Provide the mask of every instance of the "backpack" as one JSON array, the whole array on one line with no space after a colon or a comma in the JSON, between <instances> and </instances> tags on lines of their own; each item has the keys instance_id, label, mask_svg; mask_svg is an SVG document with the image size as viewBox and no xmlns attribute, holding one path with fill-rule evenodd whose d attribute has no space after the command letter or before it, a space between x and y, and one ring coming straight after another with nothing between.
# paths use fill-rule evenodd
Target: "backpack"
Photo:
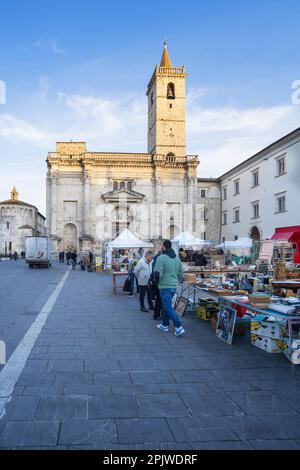
<instances>
[{"instance_id":1,"label":"backpack","mask_svg":"<svg viewBox=\"0 0 300 470\"><path fill-rule=\"evenodd\" d=\"M129 278L128 277L125 281L123 288L123 291L126 292L130 292L131 290L131 282Z\"/></svg>"}]
</instances>

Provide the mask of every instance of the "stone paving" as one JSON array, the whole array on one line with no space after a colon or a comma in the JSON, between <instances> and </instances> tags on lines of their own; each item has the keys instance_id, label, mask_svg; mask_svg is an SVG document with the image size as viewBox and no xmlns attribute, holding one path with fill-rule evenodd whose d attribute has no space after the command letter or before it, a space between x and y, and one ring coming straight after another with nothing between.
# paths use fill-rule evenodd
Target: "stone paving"
<instances>
[{"instance_id":1,"label":"stone paving","mask_svg":"<svg viewBox=\"0 0 300 470\"><path fill-rule=\"evenodd\" d=\"M110 275L82 272L72 271L35 345L17 384L5 416L0 422L0 448L5 449L153 449L157 450L188 449L300 449L300 368L293 366L281 355L268 354L252 346L248 337L236 338L233 345L229 346L214 336L208 323L189 317L183 319L187 334L177 339L172 328L168 334L157 330L151 314L139 312L137 297L129 298L122 293L112 294L112 279ZM54 264L53 271L60 269Z\"/></svg>"},{"instance_id":2,"label":"stone paving","mask_svg":"<svg viewBox=\"0 0 300 470\"><path fill-rule=\"evenodd\" d=\"M0 339L6 342L7 356L8 359L19 343L28 329L31 325L44 304L56 286L63 273L66 269L66 266L60 265L56 265L55 269L44 270L33 269L29 269L24 260L13 261L0 261ZM0 370L4 367L0 363Z\"/></svg>"}]
</instances>

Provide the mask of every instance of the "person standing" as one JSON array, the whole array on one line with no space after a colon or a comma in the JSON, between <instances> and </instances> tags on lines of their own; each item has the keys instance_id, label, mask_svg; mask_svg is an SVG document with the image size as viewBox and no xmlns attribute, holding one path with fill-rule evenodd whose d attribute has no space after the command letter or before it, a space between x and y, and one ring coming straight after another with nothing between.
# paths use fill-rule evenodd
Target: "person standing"
<instances>
[{"instance_id":1,"label":"person standing","mask_svg":"<svg viewBox=\"0 0 300 470\"><path fill-rule=\"evenodd\" d=\"M128 276L130 280L130 291L128 295L133 298L134 284L136 281L137 293L139 293L139 288L137 279L134 273L135 267L136 267L139 260L136 255L137 254L133 253L133 259L129 262L128 269Z\"/></svg>"},{"instance_id":2,"label":"person standing","mask_svg":"<svg viewBox=\"0 0 300 470\"><path fill-rule=\"evenodd\" d=\"M94 256L92 252L90 250L89 255L89 261L91 265L93 262Z\"/></svg>"},{"instance_id":3,"label":"person standing","mask_svg":"<svg viewBox=\"0 0 300 470\"><path fill-rule=\"evenodd\" d=\"M177 287L178 281L182 276L183 271L181 261L172 248L172 244L170 240L165 240L162 248L163 254L157 259L155 267L154 275L159 287L161 300L163 307L163 316L162 323L156 327L165 332L168 332L170 320L173 322L175 329L175 336L179 336L184 335L185 331L181 324L181 322L175 310L172 305L172 301Z\"/></svg>"},{"instance_id":4,"label":"person standing","mask_svg":"<svg viewBox=\"0 0 300 470\"><path fill-rule=\"evenodd\" d=\"M148 251L143 258L139 261L134 270L134 274L136 277L138 282L140 297L140 310L143 312L147 312L154 309L151 292L148 286L152 272L152 266L153 252ZM146 292L147 294L147 299L150 310L146 309L144 301Z\"/></svg>"},{"instance_id":5,"label":"person standing","mask_svg":"<svg viewBox=\"0 0 300 470\"><path fill-rule=\"evenodd\" d=\"M195 264L195 266L202 267L203 267L207 266L208 262L206 256L205 258L204 252L205 251L201 250L193 254L192 260Z\"/></svg>"},{"instance_id":6,"label":"person standing","mask_svg":"<svg viewBox=\"0 0 300 470\"><path fill-rule=\"evenodd\" d=\"M72 263L72 269L76 270L74 269L76 269L77 259L77 254L74 250L74 253L73 251L71 255Z\"/></svg>"},{"instance_id":7,"label":"person standing","mask_svg":"<svg viewBox=\"0 0 300 470\"><path fill-rule=\"evenodd\" d=\"M161 254L163 252L159 251L153 258L152 271L151 279L152 291L155 302L155 305L153 319L156 320L161 320L162 318L162 304L160 296L160 292L159 289L158 284L154 275L155 268L156 262L158 258Z\"/></svg>"}]
</instances>

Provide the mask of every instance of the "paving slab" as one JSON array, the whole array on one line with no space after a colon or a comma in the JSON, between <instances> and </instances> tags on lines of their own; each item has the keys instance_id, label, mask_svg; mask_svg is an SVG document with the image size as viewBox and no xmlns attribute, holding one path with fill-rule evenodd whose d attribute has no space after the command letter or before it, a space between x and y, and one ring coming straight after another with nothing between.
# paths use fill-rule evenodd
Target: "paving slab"
<instances>
[{"instance_id":1,"label":"paving slab","mask_svg":"<svg viewBox=\"0 0 300 470\"><path fill-rule=\"evenodd\" d=\"M169 383L173 383L176 381L175 380L171 373L166 371L143 371L141 372L130 372L130 374L133 384L156 384Z\"/></svg>"},{"instance_id":2,"label":"paving slab","mask_svg":"<svg viewBox=\"0 0 300 470\"><path fill-rule=\"evenodd\" d=\"M83 397L73 396L67 395L69 396L47 397L41 397L38 408L36 414L36 420L48 420L52 419L57 420L72 419L87 419L87 411L88 397Z\"/></svg>"},{"instance_id":3,"label":"paving slab","mask_svg":"<svg viewBox=\"0 0 300 470\"><path fill-rule=\"evenodd\" d=\"M150 419L116 419L119 439L120 444L140 444L168 442L174 442L174 437L165 419L161 418L154 418Z\"/></svg>"},{"instance_id":4,"label":"paving slab","mask_svg":"<svg viewBox=\"0 0 300 470\"><path fill-rule=\"evenodd\" d=\"M34 418L39 404L40 398L39 396L14 396L9 403L8 402L5 408L5 413L6 413L4 417L5 421L26 421L33 420Z\"/></svg>"},{"instance_id":5,"label":"paving slab","mask_svg":"<svg viewBox=\"0 0 300 470\"><path fill-rule=\"evenodd\" d=\"M80 420L76 421L72 420L62 421L59 438L59 445L91 445L96 446L105 443L118 443L117 429L114 420Z\"/></svg>"},{"instance_id":6,"label":"paving slab","mask_svg":"<svg viewBox=\"0 0 300 470\"><path fill-rule=\"evenodd\" d=\"M227 392L227 396L233 400L244 412L245 414L252 415L257 415L261 416L265 415L288 414L296 414L296 411L295 411L277 396L273 393L269 391L249 391L245 392L243 391L241 392Z\"/></svg>"},{"instance_id":7,"label":"paving slab","mask_svg":"<svg viewBox=\"0 0 300 470\"><path fill-rule=\"evenodd\" d=\"M250 444L257 450L300 450L300 443L296 441L287 439L285 440L276 440L272 439L270 440L254 440L250 441Z\"/></svg>"},{"instance_id":8,"label":"paving slab","mask_svg":"<svg viewBox=\"0 0 300 470\"><path fill-rule=\"evenodd\" d=\"M59 421L52 420L44 421L39 421L26 421L8 422L5 427L0 438L0 447L9 448L13 448L32 446L56 446L58 438L60 424Z\"/></svg>"},{"instance_id":9,"label":"paving slab","mask_svg":"<svg viewBox=\"0 0 300 470\"><path fill-rule=\"evenodd\" d=\"M187 418L176 419L170 418L167 419L168 423L177 442L191 442L222 441L231 441L240 440L240 438L225 424L223 419L218 417L210 417L200 418L191 417Z\"/></svg>"},{"instance_id":10,"label":"paving slab","mask_svg":"<svg viewBox=\"0 0 300 470\"><path fill-rule=\"evenodd\" d=\"M210 392L199 392L198 394L188 393L182 392L180 396L186 405L189 409L192 415L197 417L214 416L238 416L244 414L243 410L229 398L224 395L224 393Z\"/></svg>"}]
</instances>

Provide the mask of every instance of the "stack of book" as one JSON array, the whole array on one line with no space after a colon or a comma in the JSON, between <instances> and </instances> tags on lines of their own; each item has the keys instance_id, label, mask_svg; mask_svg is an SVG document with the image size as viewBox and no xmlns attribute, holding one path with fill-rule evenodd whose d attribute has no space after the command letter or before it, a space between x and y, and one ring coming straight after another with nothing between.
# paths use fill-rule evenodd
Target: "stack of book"
<instances>
[{"instance_id":1,"label":"stack of book","mask_svg":"<svg viewBox=\"0 0 300 470\"><path fill-rule=\"evenodd\" d=\"M269 294L261 293L255 293L249 295L249 303L254 307L263 309L269 307L269 304L271 300L271 296Z\"/></svg>"}]
</instances>

